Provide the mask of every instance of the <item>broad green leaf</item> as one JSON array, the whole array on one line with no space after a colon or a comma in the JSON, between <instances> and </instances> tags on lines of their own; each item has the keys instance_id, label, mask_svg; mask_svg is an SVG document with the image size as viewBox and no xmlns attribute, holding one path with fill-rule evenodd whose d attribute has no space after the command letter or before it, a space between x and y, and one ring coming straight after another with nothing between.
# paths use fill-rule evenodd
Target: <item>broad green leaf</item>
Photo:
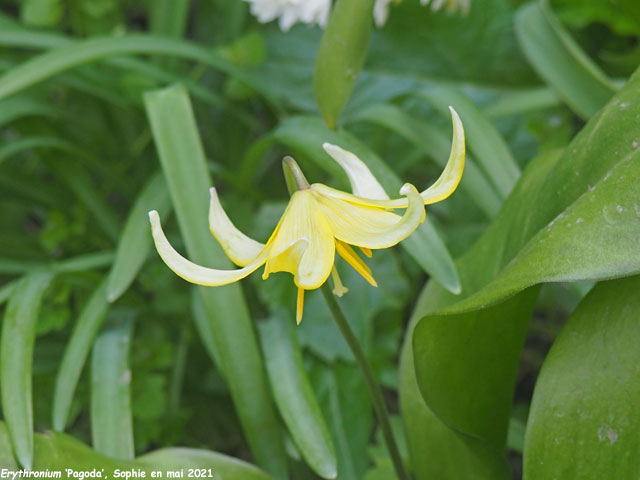
<instances>
[{"instance_id":1,"label":"broad green leaf","mask_svg":"<svg viewBox=\"0 0 640 480\"><path fill-rule=\"evenodd\" d=\"M634 480L640 470L640 460L636 454L640 449L640 438L638 434L640 414L640 385L638 381L640 354L637 343L638 335L638 313L640 309L640 276L600 283L583 299L564 327L546 358L536 384L525 438L524 479L561 478L596 480L605 478Z\"/></svg>"},{"instance_id":2,"label":"broad green leaf","mask_svg":"<svg viewBox=\"0 0 640 480\"><path fill-rule=\"evenodd\" d=\"M418 323L413 334L414 347L427 341L436 331L440 332L438 354L434 355L423 349L419 355L414 355L417 382L423 394L436 409L434 413L447 425L496 445L504 443L509 410L499 410L513 390L514 377L505 374L501 381L495 378L494 361L502 352L509 361L518 362L509 341L503 337L506 317L484 322L486 332L480 333L481 324L475 323L471 331L462 327L477 315L490 316L504 308L499 302L535 284L552 281L595 280L633 274L640 271L640 255L636 246L640 228L636 206L640 186L636 180L639 174L637 129L640 106L634 100L640 87L640 77L635 74L627 85L583 130L563 152L549 152L531 161L517 185L491 226L471 250L457 262L463 289L461 300L433 286L429 302L422 305L418 315L431 314ZM443 364L449 364L451 377L460 381L459 389L444 389L431 382L438 374L432 370ZM476 357L475 363L450 362L463 336L471 339L465 345L465 355ZM485 398L463 406L454 397L462 392L484 392ZM403 388L404 401L417 406L416 391L406 384ZM482 339L491 338L491 334L502 339L488 352ZM528 323L528 316L518 310L510 317L513 322ZM412 366L405 356L402 375L411 375ZM415 431L427 428L411 421L406 427ZM486 378L492 378L493 392L486 391ZM516 345L521 342L517 328L511 340ZM475 310L496 304L484 313ZM502 372L512 371L505 365Z\"/></svg>"},{"instance_id":3,"label":"broad green leaf","mask_svg":"<svg viewBox=\"0 0 640 480\"><path fill-rule=\"evenodd\" d=\"M107 290L107 298L109 302L113 303L124 293L133 281L148 256L152 243L149 233L148 219L147 212L154 209L158 211L163 218L167 218L172 209L166 182L161 172L157 172L147 183L136 200L128 215L126 223L118 242L115 260L109 274Z\"/></svg>"},{"instance_id":4,"label":"broad green leaf","mask_svg":"<svg viewBox=\"0 0 640 480\"><path fill-rule=\"evenodd\" d=\"M545 0L539 0L523 6L516 16L516 32L525 55L541 77L553 87L570 108L583 118L588 119L607 103L617 90L615 85L585 53L558 21L550 10Z\"/></svg>"},{"instance_id":5,"label":"broad green leaf","mask_svg":"<svg viewBox=\"0 0 640 480\"><path fill-rule=\"evenodd\" d=\"M458 113L464 125L466 142L468 147L475 155L479 164L500 195L504 198L509 194L520 175L520 170L511 153L508 146L497 130L490 121L474 103L459 90L451 87L437 87L421 91L419 95L444 114L449 115L448 107L452 106Z\"/></svg>"},{"instance_id":6,"label":"broad green leaf","mask_svg":"<svg viewBox=\"0 0 640 480\"><path fill-rule=\"evenodd\" d=\"M390 104L378 104L365 109L349 119L353 121L365 121L384 126L406 139L427 155L441 168L445 167L451 147L448 137L438 128L430 125L404 112L399 108ZM493 218L499 209L503 199L499 196L494 188L488 181L473 159L467 154L465 160L465 170L459 188L467 192L489 218Z\"/></svg>"},{"instance_id":7,"label":"broad green leaf","mask_svg":"<svg viewBox=\"0 0 640 480\"><path fill-rule=\"evenodd\" d=\"M282 123L272 134L273 139L303 154L309 159L328 172L339 177L343 185L348 185L344 171L321 147L324 142L333 143L356 154L367 166L392 198L397 194L402 182L383 160L356 138L345 131L335 132L331 130L318 119L313 117L294 117ZM452 259L443 242L428 218L409 238L400 243L421 267L434 278L452 292L460 291L459 280ZM424 188L418 184L419 189Z\"/></svg>"},{"instance_id":8,"label":"broad green leaf","mask_svg":"<svg viewBox=\"0 0 640 480\"><path fill-rule=\"evenodd\" d=\"M329 20L322 37L318 50L313 78L314 93L321 114L329 127L335 129L342 111L348 100L356 80L365 60L373 21L374 0L337 0L332 9Z\"/></svg>"},{"instance_id":9,"label":"broad green leaf","mask_svg":"<svg viewBox=\"0 0 640 480\"><path fill-rule=\"evenodd\" d=\"M15 455L21 465L28 469L32 468L34 443L33 436L32 362L36 328L42 297L52 278L52 274L45 272L35 272L24 276L14 288L3 319L0 349L0 385L3 413Z\"/></svg>"},{"instance_id":10,"label":"broad green leaf","mask_svg":"<svg viewBox=\"0 0 640 480\"><path fill-rule=\"evenodd\" d=\"M134 450L131 405L131 371L128 360L133 326L133 320L129 311L114 311L111 323L96 339L92 352L91 375L91 396L90 409L92 442L94 450L113 458L127 460L134 458Z\"/></svg>"},{"instance_id":11,"label":"broad green leaf","mask_svg":"<svg viewBox=\"0 0 640 480\"><path fill-rule=\"evenodd\" d=\"M262 346L265 353L266 366L276 404L294 441L308 465L319 475L324 478L336 478L337 470L335 449L305 370L301 351L295 335L293 319L283 313L275 315L269 320L259 324Z\"/></svg>"},{"instance_id":12,"label":"broad green leaf","mask_svg":"<svg viewBox=\"0 0 640 480\"><path fill-rule=\"evenodd\" d=\"M198 335L215 366L223 376L225 373L222 366L220 355L217 350L214 334L209 319L208 314L199 291L195 286L191 291L191 306L193 319Z\"/></svg>"},{"instance_id":13,"label":"broad green leaf","mask_svg":"<svg viewBox=\"0 0 640 480\"><path fill-rule=\"evenodd\" d=\"M33 471L57 470L62 472L62 478L74 478L66 476L66 468L78 472L104 469L105 477L114 478L115 470L120 470L122 476L126 470L139 469L146 473L146 478L150 478L153 471L162 471L162 478L167 478L167 473L190 468L201 468L212 469L213 476L222 480L273 480L273 478L253 465L229 456L210 451L185 448L168 448L157 450L142 456L135 460L116 460L99 453L70 436L54 432L35 434L35 451ZM8 433L4 423L0 422L0 466L14 469L18 467L13 457Z\"/></svg>"},{"instance_id":14,"label":"broad green leaf","mask_svg":"<svg viewBox=\"0 0 640 480\"><path fill-rule=\"evenodd\" d=\"M208 227L209 189L212 185L190 102L184 87L177 86L148 93L145 97L145 103L154 139L179 224L189 257L197 263L220 268L231 268L231 264L210 234ZM271 402L260 353L249 315L248 309L239 285L211 288L199 287L235 406L253 452L259 464L279 477L286 477L286 466L280 428Z\"/></svg>"},{"instance_id":15,"label":"broad green leaf","mask_svg":"<svg viewBox=\"0 0 640 480\"><path fill-rule=\"evenodd\" d=\"M445 424L426 405L418 387L413 359L412 334L415 325L425 313L433 309L433 304L440 294L441 288L431 281L421 295L414 310L401 354L399 391L400 395L400 411L403 419L409 449L411 469L416 480L430 480L436 478L466 480L509 480L511 475L502 455L498 453L486 442L457 432ZM473 392L468 392L464 389L456 394L472 397Z\"/></svg>"},{"instance_id":16,"label":"broad green leaf","mask_svg":"<svg viewBox=\"0 0 640 480\"><path fill-rule=\"evenodd\" d=\"M68 417L76 387L87 358L89 351L102 324L108 307L106 295L107 281L103 280L94 291L81 312L77 320L70 338L67 344L57 375L53 399L52 420L53 430L62 431L66 428Z\"/></svg>"}]
</instances>

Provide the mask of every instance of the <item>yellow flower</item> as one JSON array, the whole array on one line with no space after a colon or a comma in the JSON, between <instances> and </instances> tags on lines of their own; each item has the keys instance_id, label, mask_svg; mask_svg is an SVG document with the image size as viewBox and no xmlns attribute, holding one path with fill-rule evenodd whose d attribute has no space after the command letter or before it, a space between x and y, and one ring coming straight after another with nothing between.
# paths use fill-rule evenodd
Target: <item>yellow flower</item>
<instances>
[{"instance_id":1,"label":"yellow flower","mask_svg":"<svg viewBox=\"0 0 640 480\"><path fill-rule=\"evenodd\" d=\"M231 260L241 268L233 270L218 270L197 265L182 257L169 243L163 231L157 211L149 212L155 246L163 261L179 276L190 282L206 286L220 286L241 280L264 264L263 280L272 273L284 271L291 273L298 288L297 323L302 319L304 291L318 288L332 275L334 282L334 293L340 296L347 290L341 283L334 265L336 252L371 284L377 286L370 269L351 246L357 246L366 256L371 257L371 250L390 247L407 238L425 218L424 205L435 203L445 199L456 189L463 171L465 154L464 133L461 121L452 108L453 139L450 157L442 174L432 186L420 193L409 182L403 185L399 193L406 198L390 200L381 186L364 163L353 154L331 144L323 144L324 149L346 172L354 194L345 193L322 184L308 185L292 158L287 161L288 168L297 175L299 189L293 193L285 211L267 242L263 244L246 236L235 227L221 207L215 188L211 189L209 223L211 232ZM393 213L393 209L406 209L403 216Z\"/></svg>"}]
</instances>

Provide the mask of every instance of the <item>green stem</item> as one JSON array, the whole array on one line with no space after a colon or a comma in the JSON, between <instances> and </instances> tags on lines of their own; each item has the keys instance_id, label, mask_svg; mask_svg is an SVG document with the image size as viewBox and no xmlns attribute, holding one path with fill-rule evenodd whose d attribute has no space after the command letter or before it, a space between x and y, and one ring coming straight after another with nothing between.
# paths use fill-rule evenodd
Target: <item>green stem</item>
<instances>
[{"instance_id":1,"label":"green stem","mask_svg":"<svg viewBox=\"0 0 640 480\"><path fill-rule=\"evenodd\" d=\"M409 476L402 461L391 427L388 414L381 391L361 346L356 336L350 326L341 308L335 298L327 282L321 288L323 294L331 312L338 325L354 356L359 367L364 375L377 417L381 427L386 445L393 463L393 465L399 480L409 480Z\"/></svg>"}]
</instances>

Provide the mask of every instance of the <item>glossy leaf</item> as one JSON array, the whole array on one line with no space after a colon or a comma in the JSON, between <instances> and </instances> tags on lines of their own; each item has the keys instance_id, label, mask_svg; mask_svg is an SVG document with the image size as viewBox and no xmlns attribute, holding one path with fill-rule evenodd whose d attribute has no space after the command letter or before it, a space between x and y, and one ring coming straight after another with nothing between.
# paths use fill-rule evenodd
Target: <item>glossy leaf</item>
<instances>
[{"instance_id":1,"label":"glossy leaf","mask_svg":"<svg viewBox=\"0 0 640 480\"><path fill-rule=\"evenodd\" d=\"M585 53L554 16L545 0L538 0L522 7L516 17L516 32L524 53L539 75L553 87L568 106L584 119L588 119L607 103L617 90L616 86Z\"/></svg>"},{"instance_id":2,"label":"glossy leaf","mask_svg":"<svg viewBox=\"0 0 640 480\"><path fill-rule=\"evenodd\" d=\"M148 219L147 212L154 209L158 211L162 217L166 219L171 210L171 204L165 180L160 171L150 179L144 187L130 211L124 228L120 236L114 262L108 277L107 296L108 301L113 303L124 293L133 281L148 256L152 243L149 233Z\"/></svg>"},{"instance_id":3,"label":"glossy leaf","mask_svg":"<svg viewBox=\"0 0 640 480\"><path fill-rule=\"evenodd\" d=\"M457 262L463 288L461 300L434 286L417 315L430 314L417 324L413 337L414 347L426 344L439 331L439 353L433 355L424 349L414 353L417 383L438 417L447 425L497 446L504 445L509 413L504 400L513 391L514 377L506 373L499 382L495 377L493 358L502 354L512 362L518 362L512 347L523 342L516 329L509 340L503 327L510 322L527 323L526 310L516 309L512 315L501 315L502 300L540 282L593 280L633 274L640 271L640 256L636 245L640 230L635 200L640 193L637 179L640 172L636 135L640 105L634 102L640 85L640 78L636 74L622 91L594 118L562 153L550 152L531 161L521 179L491 226L473 248ZM458 387L445 389L432 382L438 376L437 365L449 364L451 379L459 378ZM453 362L452 356L464 335L471 339L465 345L465 355L475 355L476 362ZM484 399L453 408L458 401L451 397L461 392L484 392ZM419 409L414 383L403 384L403 404ZM496 320L470 324L474 329L462 328L476 315L496 316ZM416 435L425 435L426 426L409 421L405 426ZM413 375L411 363L404 357L403 374L407 379ZM487 351L484 340L493 336L502 340ZM492 391L486 391L486 378L491 378ZM434 443L441 435L432 429ZM502 373L516 370L505 365ZM411 418L410 410L404 410L405 418ZM477 310L495 304L484 312ZM466 453L473 455L474 448Z\"/></svg>"},{"instance_id":4,"label":"glossy leaf","mask_svg":"<svg viewBox=\"0 0 640 480\"><path fill-rule=\"evenodd\" d=\"M91 369L91 402L90 407L92 442L93 447L96 451L117 459L127 460L134 458L133 430L131 408L131 370L129 366L129 354L133 325L133 320L128 312L114 312L112 323L98 336L93 347Z\"/></svg>"},{"instance_id":5,"label":"glossy leaf","mask_svg":"<svg viewBox=\"0 0 640 480\"><path fill-rule=\"evenodd\" d=\"M564 327L546 358L536 384L526 434L524 458L524 478L577 478L588 480L607 478L630 480L636 477L640 467L640 460L636 454L640 449L640 438L637 434L640 416L640 385L637 381L640 362L640 351L637 346L640 276L600 283L581 302Z\"/></svg>"},{"instance_id":6,"label":"glossy leaf","mask_svg":"<svg viewBox=\"0 0 640 480\"><path fill-rule=\"evenodd\" d=\"M295 335L293 320L283 313L259 324L263 351L265 352L266 366L276 404L294 441L308 465L319 475L324 478L336 478L337 470L335 449L305 370L301 351Z\"/></svg>"},{"instance_id":7,"label":"glossy leaf","mask_svg":"<svg viewBox=\"0 0 640 480\"><path fill-rule=\"evenodd\" d=\"M33 469L37 471L55 470L64 471L69 468L77 472L105 469L104 475L114 479L115 470L120 470L122 476L125 470L140 469L150 478L153 471L161 470L164 479L168 471L174 472L181 469L194 468L212 469L213 474L223 480L274 480L272 477L250 464L235 458L210 451L185 448L167 448L154 451L134 460L118 460L102 455L70 436L53 432L35 434L35 453ZM0 465L5 468L17 468L12 452L8 434L4 423L0 422Z\"/></svg>"},{"instance_id":8,"label":"glossy leaf","mask_svg":"<svg viewBox=\"0 0 640 480\"><path fill-rule=\"evenodd\" d=\"M104 320L108 306L106 295L107 283L104 279L94 291L81 312L77 320L70 338L68 342L59 368L54 391L52 415L53 430L63 431L66 426L75 390L86 361L89 351Z\"/></svg>"},{"instance_id":9,"label":"glossy leaf","mask_svg":"<svg viewBox=\"0 0 640 480\"><path fill-rule=\"evenodd\" d=\"M318 48L313 79L314 93L321 114L330 128L336 128L340 115L348 100L356 80L365 60L373 21L373 0L337 0L334 5Z\"/></svg>"},{"instance_id":10,"label":"glossy leaf","mask_svg":"<svg viewBox=\"0 0 640 480\"><path fill-rule=\"evenodd\" d=\"M23 467L31 468L33 464L33 451L34 447L33 432L32 365L36 326L43 295L52 278L52 274L45 272L34 272L24 277L14 288L4 315L0 348L0 385L3 414L16 458Z\"/></svg>"},{"instance_id":11,"label":"glossy leaf","mask_svg":"<svg viewBox=\"0 0 640 480\"><path fill-rule=\"evenodd\" d=\"M301 152L320 167L342 179L343 188L349 189L343 169L321 148L324 142L333 143L357 155L369 168L389 195L393 197L402 184L401 180L379 156L346 131L334 132L316 118L308 117L294 117L280 124L282 125L271 135L278 141L297 151ZM443 242L427 217L426 221L418 227L410 237L400 243L423 269L451 291L456 292L460 289L459 281L452 258Z\"/></svg>"},{"instance_id":12,"label":"glossy leaf","mask_svg":"<svg viewBox=\"0 0 640 480\"><path fill-rule=\"evenodd\" d=\"M209 188L212 186L190 101L183 87L176 86L148 93L145 97L145 103L157 149L189 257L197 263L220 268L231 268L230 263L209 232L208 225ZM234 403L253 452L259 464L279 477L286 477L286 467L280 429L270 397L259 350L246 305L239 285L234 284L225 287L211 288L199 287Z\"/></svg>"}]
</instances>

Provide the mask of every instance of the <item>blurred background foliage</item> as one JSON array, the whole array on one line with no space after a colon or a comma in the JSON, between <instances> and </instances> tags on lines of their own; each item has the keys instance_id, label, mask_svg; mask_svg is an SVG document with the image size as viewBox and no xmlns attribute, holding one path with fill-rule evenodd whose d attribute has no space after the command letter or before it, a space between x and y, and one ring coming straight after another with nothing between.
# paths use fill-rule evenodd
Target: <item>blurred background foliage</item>
<instances>
[{"instance_id":1,"label":"blurred background foliage","mask_svg":"<svg viewBox=\"0 0 640 480\"><path fill-rule=\"evenodd\" d=\"M434 242L446 255L416 262L414 247L377 252L369 263L380 287L374 290L340 261L337 265L350 292L340 300L383 386L406 461L410 457L399 415L399 354L410 316L429 276L452 291L460 283L452 259L460 258L484 233L532 158L559 153L627 80L640 62L640 9L634 0L555 0L550 3L515 0L475 0L468 16L432 11L411 0L392 5L387 25L372 32L367 58L334 133L323 126L314 95L312 77L322 29L298 25L285 34L274 23L261 25L250 15L248 4L239 0L0 0L0 308L4 309L1 399L24 410L27 382L33 381L33 424L36 430L60 429L98 451L94 453L64 437L36 437L36 466L46 466L57 449L87 459L85 465L112 464L98 453L128 461L153 450L180 445L219 452L255 463L278 478L318 478L292 430L283 428L287 405L265 406L276 445L258 454L264 440L242 399L230 392L229 361L210 310L195 290L168 270L151 248L145 211L155 208L168 216L176 199L168 195L149 118L156 114L143 94L180 82L188 90L207 167L228 213L239 228L255 238L266 240L289 199L279 165L283 154L293 154L309 179L344 188L345 180L320 150L321 141L332 141L358 153L365 161L382 162L402 179L423 187L437 177L448 154L450 129L445 106L454 104L467 128L470 159L461 187L451 200L428 208ZM312 388L335 451L339 479L393 479L390 460L376 426L364 382L318 291L308 293L304 320L286 345L302 354L300 367ZM541 288L521 358L516 351L515 401L508 415L508 456L510 471L477 468L475 476L412 466L416 478L496 478L521 476L526 422L536 379L552 343L591 283L548 283ZM269 359L264 331L290 321L296 294L289 277L281 273L264 282L255 275L243 282L239 302L247 309ZM257 388L278 390L278 371L259 361ZM14 452L30 450L28 429L8 424ZM32 318L33 332L11 337L11 318ZM166 224L172 242L184 251L186 240L173 219ZM0 458L9 466L15 465L3 427ZM258 472L231 469L228 478L262 478ZM29 417L4 405L4 419ZM191 133L176 112L176 130L186 137ZM638 272L622 268L590 280ZM35 335L32 369L28 366L30 335ZM206 192L185 191L191 198L206 198ZM174 466L192 461L176 453ZM613 438L607 429L596 435Z\"/></svg>"}]
</instances>

